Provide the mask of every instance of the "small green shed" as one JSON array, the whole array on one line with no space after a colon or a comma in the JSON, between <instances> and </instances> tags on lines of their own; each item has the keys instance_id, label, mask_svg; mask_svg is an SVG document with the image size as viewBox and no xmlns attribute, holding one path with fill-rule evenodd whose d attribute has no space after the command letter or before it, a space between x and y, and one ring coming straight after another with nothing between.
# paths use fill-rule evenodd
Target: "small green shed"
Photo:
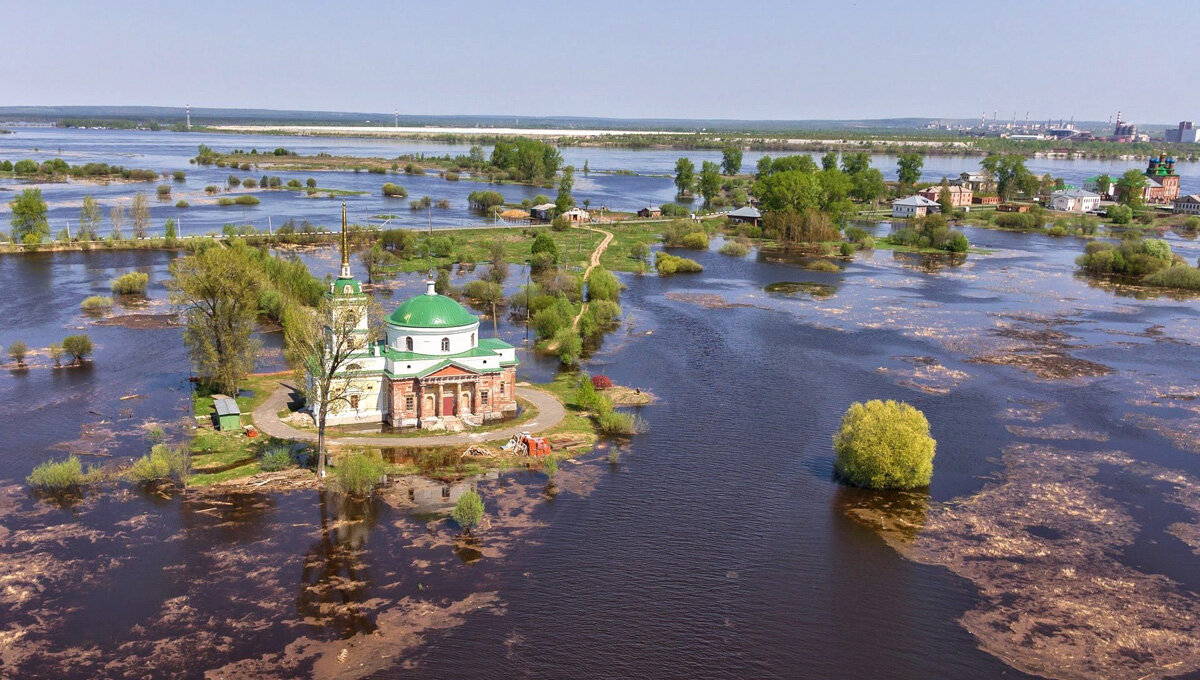
<instances>
[{"instance_id":1,"label":"small green shed","mask_svg":"<svg viewBox=\"0 0 1200 680\"><path fill-rule=\"evenodd\" d=\"M216 422L218 430L223 431L238 431L241 427L240 410L237 403L234 399L222 396L214 398L214 406L216 414Z\"/></svg>"}]
</instances>

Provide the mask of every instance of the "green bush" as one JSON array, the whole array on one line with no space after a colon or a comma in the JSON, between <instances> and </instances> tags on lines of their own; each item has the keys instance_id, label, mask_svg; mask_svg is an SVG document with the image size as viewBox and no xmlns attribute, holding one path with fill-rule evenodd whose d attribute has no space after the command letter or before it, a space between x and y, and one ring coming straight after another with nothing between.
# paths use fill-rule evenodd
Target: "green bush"
<instances>
[{"instance_id":1,"label":"green bush","mask_svg":"<svg viewBox=\"0 0 1200 680\"><path fill-rule=\"evenodd\" d=\"M634 244L630 247L630 258L638 260L648 260L651 254L651 250L648 244L638 242Z\"/></svg>"},{"instance_id":2,"label":"green bush","mask_svg":"<svg viewBox=\"0 0 1200 680\"><path fill-rule=\"evenodd\" d=\"M458 499L452 512L452 518L464 531L468 533L481 522L484 510L482 499L474 489L468 489Z\"/></svg>"},{"instance_id":3,"label":"green bush","mask_svg":"<svg viewBox=\"0 0 1200 680\"><path fill-rule=\"evenodd\" d=\"M186 175L185 171L179 170L175 170L172 174L174 181L181 182L185 181Z\"/></svg>"},{"instance_id":4,"label":"green bush","mask_svg":"<svg viewBox=\"0 0 1200 680\"><path fill-rule=\"evenodd\" d=\"M1174 288L1190 290L1200 290L1200 268L1192 267L1185 264L1177 264L1150 274L1144 279L1144 283L1153 286Z\"/></svg>"},{"instance_id":5,"label":"green bush","mask_svg":"<svg viewBox=\"0 0 1200 680\"><path fill-rule=\"evenodd\" d=\"M1095 241L1086 244L1084 254L1076 258L1076 263L1087 272L1093 274L1113 274L1129 276L1146 276L1171 266L1174 257L1169 244L1159 239L1143 239L1137 234L1131 234L1117 245L1106 242Z\"/></svg>"},{"instance_id":6,"label":"green bush","mask_svg":"<svg viewBox=\"0 0 1200 680\"><path fill-rule=\"evenodd\" d=\"M148 284L148 273L133 271L120 276L109 284L113 293L117 295L144 295Z\"/></svg>"},{"instance_id":7,"label":"green bush","mask_svg":"<svg viewBox=\"0 0 1200 680\"><path fill-rule=\"evenodd\" d=\"M1133 216L1133 211L1129 206L1121 205L1115 205L1107 207L1106 216L1115 224L1121 225L1130 223Z\"/></svg>"},{"instance_id":8,"label":"green bush","mask_svg":"<svg viewBox=\"0 0 1200 680\"><path fill-rule=\"evenodd\" d=\"M628 413L610 409L596 414L596 424L601 433L611 436L628 436L645 432L645 424L641 417Z\"/></svg>"},{"instance_id":9,"label":"green bush","mask_svg":"<svg viewBox=\"0 0 1200 680\"><path fill-rule=\"evenodd\" d=\"M839 249L840 255L844 257L849 257L854 255L855 249L852 243L846 242L841 242Z\"/></svg>"},{"instance_id":10,"label":"green bush","mask_svg":"<svg viewBox=\"0 0 1200 680\"><path fill-rule=\"evenodd\" d=\"M157 197L161 200L165 200L170 197L172 188L170 185L164 185L159 185L156 189L156 193Z\"/></svg>"},{"instance_id":11,"label":"green bush","mask_svg":"<svg viewBox=\"0 0 1200 680\"><path fill-rule=\"evenodd\" d=\"M218 199L217 205L225 207L235 205L234 199L227 197L222 197Z\"/></svg>"},{"instance_id":12,"label":"green bush","mask_svg":"<svg viewBox=\"0 0 1200 680\"><path fill-rule=\"evenodd\" d=\"M244 194L237 197L234 201L237 205L248 206L257 205L261 203L260 199L255 196L247 194Z\"/></svg>"},{"instance_id":13,"label":"green bush","mask_svg":"<svg viewBox=\"0 0 1200 680\"><path fill-rule=\"evenodd\" d=\"M382 195L391 198L405 198L408 194L407 190L403 187L393 183L389 182L382 185Z\"/></svg>"},{"instance_id":14,"label":"green bush","mask_svg":"<svg viewBox=\"0 0 1200 680\"><path fill-rule=\"evenodd\" d=\"M175 204L175 207L180 208L186 208L190 207L190 203L186 200L182 199Z\"/></svg>"},{"instance_id":15,"label":"green bush","mask_svg":"<svg viewBox=\"0 0 1200 680\"><path fill-rule=\"evenodd\" d=\"M293 459L290 450L286 447L281 446L272 448L263 453L260 458L259 465L263 471L271 472L278 471L291 467L293 463Z\"/></svg>"},{"instance_id":16,"label":"green bush","mask_svg":"<svg viewBox=\"0 0 1200 680\"><path fill-rule=\"evenodd\" d=\"M113 300L111 297L94 295L86 298L81 302L81 309L86 312L91 313L101 313L107 310L113 306Z\"/></svg>"},{"instance_id":17,"label":"green bush","mask_svg":"<svg viewBox=\"0 0 1200 680\"><path fill-rule=\"evenodd\" d=\"M600 300L617 301L621 290L621 284L614 274L602 267L596 267L589 274L586 280L587 288L587 297L589 301Z\"/></svg>"},{"instance_id":18,"label":"green bush","mask_svg":"<svg viewBox=\"0 0 1200 680\"><path fill-rule=\"evenodd\" d=\"M839 432L833 437L836 456L835 470L842 479L853 485L875 489L906 489L927 486L930 482L936 443L929 433L929 423L920 411L904 402L873 400L866 403L853 403L844 415Z\"/></svg>"},{"instance_id":19,"label":"green bush","mask_svg":"<svg viewBox=\"0 0 1200 680\"><path fill-rule=\"evenodd\" d=\"M127 474L131 480L140 483L150 483L171 481L182 482L186 479L189 471L189 461L186 451L181 448L168 446L160 443L153 446L150 453L136 460L129 469Z\"/></svg>"},{"instance_id":20,"label":"green bush","mask_svg":"<svg viewBox=\"0 0 1200 680\"><path fill-rule=\"evenodd\" d=\"M684 235L680 240L680 246L691 249L702 250L707 250L709 246L709 239L707 234L703 232L695 232Z\"/></svg>"},{"instance_id":21,"label":"green bush","mask_svg":"<svg viewBox=\"0 0 1200 680\"><path fill-rule=\"evenodd\" d=\"M582 341L579 335L571 326L572 321L568 320L567 324L556 332L553 337L552 342L558 347L557 354L561 363L567 366L573 366L578 364L582 351Z\"/></svg>"},{"instance_id":22,"label":"green bush","mask_svg":"<svg viewBox=\"0 0 1200 680\"><path fill-rule=\"evenodd\" d=\"M335 480L338 488L344 493L351 496L362 497L369 496L386 473L387 465L378 453L374 452L367 453L357 452L347 455L340 460L334 470Z\"/></svg>"},{"instance_id":23,"label":"green bush","mask_svg":"<svg viewBox=\"0 0 1200 680\"><path fill-rule=\"evenodd\" d=\"M60 461L46 461L36 466L26 479L27 483L35 489L46 491L63 491L77 488L84 482L84 474L80 460L74 455Z\"/></svg>"},{"instance_id":24,"label":"green bush","mask_svg":"<svg viewBox=\"0 0 1200 680\"><path fill-rule=\"evenodd\" d=\"M694 273L703 271L703 267L697 262L691 259L674 256L660 251L656 256L655 261L655 267L661 277L678 273Z\"/></svg>"}]
</instances>

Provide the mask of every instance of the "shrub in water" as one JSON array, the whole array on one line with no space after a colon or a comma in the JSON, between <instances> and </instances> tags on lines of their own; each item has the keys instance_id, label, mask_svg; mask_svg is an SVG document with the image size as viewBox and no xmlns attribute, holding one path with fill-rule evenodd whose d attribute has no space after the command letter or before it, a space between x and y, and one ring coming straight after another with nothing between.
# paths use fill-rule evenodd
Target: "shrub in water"
<instances>
[{"instance_id":1,"label":"shrub in water","mask_svg":"<svg viewBox=\"0 0 1200 680\"><path fill-rule=\"evenodd\" d=\"M469 489L460 496L454 507L452 514L453 519L462 529L468 533L481 521L484 509L482 500L476 491Z\"/></svg>"},{"instance_id":2,"label":"shrub in water","mask_svg":"<svg viewBox=\"0 0 1200 680\"><path fill-rule=\"evenodd\" d=\"M26 481L30 486L40 490L49 491L61 491L76 488L82 484L84 477L82 466L79 459L73 455L62 461L47 461L40 464L33 469Z\"/></svg>"},{"instance_id":3,"label":"shrub in water","mask_svg":"<svg viewBox=\"0 0 1200 680\"><path fill-rule=\"evenodd\" d=\"M384 197L399 198L403 198L407 196L407 190L403 187L393 183L389 182L382 185L382 193Z\"/></svg>"},{"instance_id":4,"label":"shrub in water","mask_svg":"<svg viewBox=\"0 0 1200 680\"><path fill-rule=\"evenodd\" d=\"M113 301L111 297L105 296L90 296L81 301L81 309L86 312L93 313L101 313L107 310L113 306Z\"/></svg>"},{"instance_id":5,"label":"shrub in water","mask_svg":"<svg viewBox=\"0 0 1200 680\"><path fill-rule=\"evenodd\" d=\"M655 258L655 267L660 276L670 275L678 273L694 273L703 271L703 267L696 261L686 258L679 257L662 252L658 252Z\"/></svg>"},{"instance_id":6,"label":"shrub in water","mask_svg":"<svg viewBox=\"0 0 1200 680\"><path fill-rule=\"evenodd\" d=\"M726 241L722 246L719 251L722 254L737 257L744 257L749 253L750 249L747 245L733 241Z\"/></svg>"},{"instance_id":7,"label":"shrub in water","mask_svg":"<svg viewBox=\"0 0 1200 680\"><path fill-rule=\"evenodd\" d=\"M835 470L842 479L856 486L875 489L908 489L929 485L932 473L932 461L935 455L936 443L929 433L929 425L924 415L917 409L903 402L873 400L866 403L853 403L844 415L839 432L833 437L836 456Z\"/></svg>"},{"instance_id":8,"label":"shrub in water","mask_svg":"<svg viewBox=\"0 0 1200 680\"><path fill-rule=\"evenodd\" d=\"M144 294L146 290L148 282L148 274L141 272L129 272L119 277L111 282L110 286L113 293L119 295L127 295Z\"/></svg>"},{"instance_id":9,"label":"shrub in water","mask_svg":"<svg viewBox=\"0 0 1200 680\"><path fill-rule=\"evenodd\" d=\"M386 472L387 466L378 453L369 453L355 452L342 458L334 469L334 474L337 486L344 494L361 497L369 496Z\"/></svg>"},{"instance_id":10,"label":"shrub in water","mask_svg":"<svg viewBox=\"0 0 1200 680\"><path fill-rule=\"evenodd\" d=\"M62 342L63 349L71 356L74 363L81 363L93 350L93 345L88 335L84 334L78 334L65 337Z\"/></svg>"},{"instance_id":11,"label":"shrub in water","mask_svg":"<svg viewBox=\"0 0 1200 680\"><path fill-rule=\"evenodd\" d=\"M189 465L186 453L180 448L175 448L162 444L157 444L152 447L151 452L135 461L128 471L128 475L134 482L147 483L174 481L182 482L187 476L189 469Z\"/></svg>"}]
</instances>

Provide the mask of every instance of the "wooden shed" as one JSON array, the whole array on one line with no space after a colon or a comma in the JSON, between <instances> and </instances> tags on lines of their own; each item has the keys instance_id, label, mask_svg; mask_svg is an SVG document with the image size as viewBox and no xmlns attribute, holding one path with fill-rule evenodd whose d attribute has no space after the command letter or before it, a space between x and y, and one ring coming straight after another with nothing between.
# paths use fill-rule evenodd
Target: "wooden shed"
<instances>
[{"instance_id":1,"label":"wooden shed","mask_svg":"<svg viewBox=\"0 0 1200 680\"><path fill-rule=\"evenodd\" d=\"M239 406L234 399L224 396L214 396L214 402L215 416L217 429L221 431L237 431L241 429L241 418Z\"/></svg>"}]
</instances>

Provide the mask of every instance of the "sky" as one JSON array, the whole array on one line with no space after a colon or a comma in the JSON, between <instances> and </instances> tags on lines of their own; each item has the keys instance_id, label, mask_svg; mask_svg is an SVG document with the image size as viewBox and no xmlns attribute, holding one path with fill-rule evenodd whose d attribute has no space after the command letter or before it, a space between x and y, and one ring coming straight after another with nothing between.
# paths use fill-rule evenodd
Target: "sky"
<instances>
[{"instance_id":1,"label":"sky","mask_svg":"<svg viewBox=\"0 0 1200 680\"><path fill-rule=\"evenodd\" d=\"M1106 120L1120 110L1126 120L1148 124L1200 119L1200 45L1177 28L1196 19L1197 5L1173 0L1149 3L1024 1L941 3L884 2L630 1L479 2L341 1L73 2L0 0L0 43L7 46L0 73L0 105L138 105L374 112L411 114L799 120L915 117L974 118L997 111L1000 118Z\"/></svg>"}]
</instances>

